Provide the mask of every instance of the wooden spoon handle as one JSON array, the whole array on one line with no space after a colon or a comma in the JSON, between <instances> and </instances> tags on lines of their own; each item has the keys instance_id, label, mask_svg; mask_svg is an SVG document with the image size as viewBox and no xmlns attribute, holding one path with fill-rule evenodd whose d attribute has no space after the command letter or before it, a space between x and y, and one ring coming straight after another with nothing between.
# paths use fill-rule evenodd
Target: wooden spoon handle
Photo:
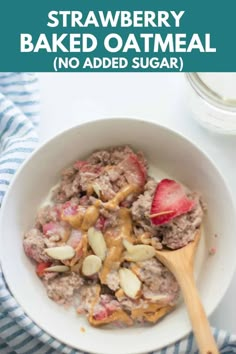
<instances>
[{"instance_id":1,"label":"wooden spoon handle","mask_svg":"<svg viewBox=\"0 0 236 354\"><path fill-rule=\"evenodd\" d=\"M209 323L202 304L196 286L192 272L177 274L177 279L182 290L183 295L188 311L189 316L198 347L201 354L219 354L219 351L211 330Z\"/></svg>"}]
</instances>

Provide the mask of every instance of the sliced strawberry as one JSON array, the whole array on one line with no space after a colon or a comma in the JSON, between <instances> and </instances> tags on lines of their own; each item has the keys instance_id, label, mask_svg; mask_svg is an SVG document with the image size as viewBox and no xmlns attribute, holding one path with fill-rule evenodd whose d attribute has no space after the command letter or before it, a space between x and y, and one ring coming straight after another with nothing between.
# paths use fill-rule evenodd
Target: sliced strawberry
<instances>
[{"instance_id":1,"label":"sliced strawberry","mask_svg":"<svg viewBox=\"0 0 236 354\"><path fill-rule=\"evenodd\" d=\"M70 201L69 201L65 203L62 208L63 211L62 212L63 216L69 216L77 214L78 210L77 212L78 206L76 205L72 205Z\"/></svg>"},{"instance_id":2,"label":"sliced strawberry","mask_svg":"<svg viewBox=\"0 0 236 354\"><path fill-rule=\"evenodd\" d=\"M151 220L154 225L160 225L168 222L177 216L184 214L192 210L195 205L195 202L187 197L187 196L182 185L173 180L167 179L163 179L157 186L154 195L151 208Z\"/></svg>"},{"instance_id":3,"label":"sliced strawberry","mask_svg":"<svg viewBox=\"0 0 236 354\"><path fill-rule=\"evenodd\" d=\"M101 310L99 312L95 313L93 317L94 317L95 320L101 320L99 321L103 320L108 317L108 313L105 307L103 308L101 308Z\"/></svg>"},{"instance_id":4,"label":"sliced strawberry","mask_svg":"<svg viewBox=\"0 0 236 354\"><path fill-rule=\"evenodd\" d=\"M37 264L36 268L36 272L39 277L42 277L44 275L45 271L45 269L51 266L51 263L47 262L42 262L38 264Z\"/></svg>"},{"instance_id":5,"label":"sliced strawberry","mask_svg":"<svg viewBox=\"0 0 236 354\"><path fill-rule=\"evenodd\" d=\"M81 172L87 172L91 173L98 174L102 171L103 168L101 166L93 165L85 161L84 161L79 160L74 163L73 167Z\"/></svg>"},{"instance_id":6,"label":"sliced strawberry","mask_svg":"<svg viewBox=\"0 0 236 354\"><path fill-rule=\"evenodd\" d=\"M43 225L43 234L48 238L49 238L53 235L59 235L62 240L69 231L69 225L63 222L50 222Z\"/></svg>"},{"instance_id":7,"label":"sliced strawberry","mask_svg":"<svg viewBox=\"0 0 236 354\"><path fill-rule=\"evenodd\" d=\"M79 160L75 162L73 166L75 169L80 170L87 165L88 165L88 162L86 161Z\"/></svg>"},{"instance_id":8,"label":"sliced strawberry","mask_svg":"<svg viewBox=\"0 0 236 354\"><path fill-rule=\"evenodd\" d=\"M43 234L46 235L50 232L55 230L57 223L53 222L50 222L43 225Z\"/></svg>"},{"instance_id":9,"label":"sliced strawberry","mask_svg":"<svg viewBox=\"0 0 236 354\"><path fill-rule=\"evenodd\" d=\"M94 318L97 320L103 320L108 317L112 315L113 313L119 309L120 309L120 303L119 305L118 301L114 300L111 295L106 294L102 294L99 302L97 305L94 310Z\"/></svg>"},{"instance_id":10,"label":"sliced strawberry","mask_svg":"<svg viewBox=\"0 0 236 354\"><path fill-rule=\"evenodd\" d=\"M97 220L96 225L95 223L95 228L96 228L101 231L105 230L104 229L106 218L103 216L101 214Z\"/></svg>"},{"instance_id":11,"label":"sliced strawberry","mask_svg":"<svg viewBox=\"0 0 236 354\"><path fill-rule=\"evenodd\" d=\"M72 229L71 233L70 234L68 241L67 239L67 244L74 248L77 248L80 243L81 243L82 237L82 232L79 230Z\"/></svg>"},{"instance_id":12,"label":"sliced strawberry","mask_svg":"<svg viewBox=\"0 0 236 354\"><path fill-rule=\"evenodd\" d=\"M145 184L147 173L145 166L141 163L136 154L132 153L131 152L119 165L119 166L123 171L128 183L137 185L142 186Z\"/></svg>"}]
</instances>

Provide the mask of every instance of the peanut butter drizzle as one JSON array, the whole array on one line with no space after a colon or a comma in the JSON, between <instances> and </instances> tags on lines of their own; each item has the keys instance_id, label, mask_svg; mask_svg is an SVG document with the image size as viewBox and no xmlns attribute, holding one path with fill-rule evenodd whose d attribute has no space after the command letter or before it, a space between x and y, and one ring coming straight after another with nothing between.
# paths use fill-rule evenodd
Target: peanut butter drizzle
<instances>
[{"instance_id":1,"label":"peanut butter drizzle","mask_svg":"<svg viewBox=\"0 0 236 354\"><path fill-rule=\"evenodd\" d=\"M121 208L119 211L119 220L120 236L123 240L123 238L132 243L134 243L135 239L133 235L132 237L133 228L133 224L132 221L131 214L130 210L126 208Z\"/></svg>"},{"instance_id":2,"label":"peanut butter drizzle","mask_svg":"<svg viewBox=\"0 0 236 354\"><path fill-rule=\"evenodd\" d=\"M134 184L129 184L125 186L115 195L115 197L106 203L104 203L105 208L109 210L113 210L123 201L131 194L140 192L141 190L139 186Z\"/></svg>"},{"instance_id":3,"label":"peanut butter drizzle","mask_svg":"<svg viewBox=\"0 0 236 354\"><path fill-rule=\"evenodd\" d=\"M80 212L74 215L67 215L61 214L61 219L68 222L72 227L76 229L80 229L80 228L84 231L86 231L95 224L99 216L99 211L101 206L103 206L109 210L114 210L121 202L127 198L127 196L133 193L137 193L140 191L140 187L136 185L131 185L131 184L123 187L116 195L113 199L106 203L102 203L100 200L96 200L92 206L89 206L85 213Z\"/></svg>"},{"instance_id":4,"label":"peanut butter drizzle","mask_svg":"<svg viewBox=\"0 0 236 354\"><path fill-rule=\"evenodd\" d=\"M133 324L133 320L129 317L127 313L121 309L119 309L113 312L110 316L106 317L103 319L96 320L94 317L94 309L99 300L101 289L102 288L98 285L97 284L94 299L92 303L88 318L88 320L91 325L96 326L107 324L116 321L121 321L127 324L127 325L131 325Z\"/></svg>"},{"instance_id":5,"label":"peanut butter drizzle","mask_svg":"<svg viewBox=\"0 0 236 354\"><path fill-rule=\"evenodd\" d=\"M128 325L132 325L133 324L133 320L130 318L126 312L120 309L119 309L115 311L109 316L104 318L105 319L96 320L93 316L89 316L89 323L94 326L98 326L103 325L116 321L120 321Z\"/></svg>"},{"instance_id":6,"label":"peanut butter drizzle","mask_svg":"<svg viewBox=\"0 0 236 354\"><path fill-rule=\"evenodd\" d=\"M125 296L125 294L123 290L124 289L119 288L121 289L119 289L115 292L115 296L118 300L122 300Z\"/></svg>"},{"instance_id":7,"label":"peanut butter drizzle","mask_svg":"<svg viewBox=\"0 0 236 354\"><path fill-rule=\"evenodd\" d=\"M158 321L159 319L172 310L173 310L174 306L171 306L167 305L163 307L163 304L159 303L146 303L146 307L145 305L141 307L135 308L131 311L131 317L133 320L142 318L148 321L149 322L154 323ZM120 290L117 290L115 294L116 298L120 301L125 298L126 298L126 296L123 290L119 289Z\"/></svg>"},{"instance_id":8,"label":"peanut butter drizzle","mask_svg":"<svg viewBox=\"0 0 236 354\"><path fill-rule=\"evenodd\" d=\"M73 215L67 215L61 214L61 218L63 221L67 221L73 228L77 229L81 229L86 232L89 228L95 224L99 216L99 205L91 205L93 206L89 206L85 212L85 213L78 212L77 214Z\"/></svg>"},{"instance_id":9,"label":"peanut butter drizzle","mask_svg":"<svg viewBox=\"0 0 236 354\"><path fill-rule=\"evenodd\" d=\"M117 247L113 246L108 251L108 253L104 262L101 272L99 273L99 277L102 284L106 284L106 280L107 276L111 270L114 270L119 268L121 258L122 250L123 252L122 246Z\"/></svg>"},{"instance_id":10,"label":"peanut butter drizzle","mask_svg":"<svg viewBox=\"0 0 236 354\"><path fill-rule=\"evenodd\" d=\"M101 271L99 276L101 283L106 284L106 280L108 273L112 270L118 269L121 262L121 258L124 248L122 240L124 238L133 243L133 237L131 236L132 232L132 221L129 209L121 208L119 211L118 231L116 233L112 229L107 231L104 236L105 236L106 243L108 248L108 252L106 257Z\"/></svg>"},{"instance_id":11,"label":"peanut butter drizzle","mask_svg":"<svg viewBox=\"0 0 236 354\"><path fill-rule=\"evenodd\" d=\"M87 252L88 241L87 240L87 235L85 232L82 236L82 238L75 250L76 253L74 257L70 260L68 265L71 267L75 266L77 262L78 262L83 258L86 256ZM82 266L82 262L79 263L81 263L80 265Z\"/></svg>"},{"instance_id":12,"label":"peanut butter drizzle","mask_svg":"<svg viewBox=\"0 0 236 354\"><path fill-rule=\"evenodd\" d=\"M118 231L115 235L113 230L108 230L106 234L104 235L108 249L108 253L99 276L102 283L106 284L106 278L110 270L119 268L121 260L121 256L124 249L122 241L123 238L127 239L129 242L134 243L134 239L132 236L132 221L130 211L126 208L120 208L119 213ZM131 194L140 192L140 186L130 184L123 187L116 195L113 199L106 203L102 203L100 200L96 200L93 205L89 206L85 212L86 213L78 213L74 215L65 216L62 212L61 218L69 223L74 229L80 229L83 233L82 241L83 243L83 258L87 252L87 230L94 225L99 217L100 207L102 206L109 210L113 210L117 208L117 206ZM77 255L67 264L74 267L80 258ZM81 249L81 244L78 244L77 250Z\"/></svg>"},{"instance_id":13,"label":"peanut butter drizzle","mask_svg":"<svg viewBox=\"0 0 236 354\"><path fill-rule=\"evenodd\" d=\"M83 259L80 259L75 265L71 266L71 271L76 273L79 274L80 274L80 272L82 265Z\"/></svg>"},{"instance_id":14,"label":"peanut butter drizzle","mask_svg":"<svg viewBox=\"0 0 236 354\"><path fill-rule=\"evenodd\" d=\"M91 205L93 206L89 206L84 215L82 223L81 228L83 231L86 231L95 224L99 216L99 208L95 205Z\"/></svg>"},{"instance_id":15,"label":"peanut butter drizzle","mask_svg":"<svg viewBox=\"0 0 236 354\"><path fill-rule=\"evenodd\" d=\"M160 305L150 303L147 308L136 308L131 311L131 318L134 319L139 318L141 317L149 322L153 323L157 322L160 318L164 316L174 308L175 307L171 306L160 307Z\"/></svg>"},{"instance_id":16,"label":"peanut butter drizzle","mask_svg":"<svg viewBox=\"0 0 236 354\"><path fill-rule=\"evenodd\" d=\"M79 229L82 223L84 215L82 213L78 213L74 215L64 215L62 212L61 217L61 219L64 221L68 222L74 229Z\"/></svg>"},{"instance_id":17,"label":"peanut butter drizzle","mask_svg":"<svg viewBox=\"0 0 236 354\"><path fill-rule=\"evenodd\" d=\"M137 237L137 241L143 244L150 245L151 245L151 237L152 237L150 233L149 232L145 232L141 234Z\"/></svg>"},{"instance_id":18,"label":"peanut butter drizzle","mask_svg":"<svg viewBox=\"0 0 236 354\"><path fill-rule=\"evenodd\" d=\"M100 207L102 206L109 210L115 210L120 203L127 198L127 196L133 193L137 193L140 191L140 187L133 185L127 185L120 190L113 199L103 204L100 200L96 200L92 206L88 207L85 213L80 213L70 216L64 216L62 213L62 219L68 222L71 226L84 232L80 244L77 246L76 251L82 250L83 255L81 259L77 254L71 259L69 263L78 273L82 263L82 259L88 253L87 244L87 230L95 224L99 216ZM130 211L126 208L120 208L118 212L118 230L110 229L104 235L108 249L107 255L104 261L102 269L99 274L99 277L102 284L106 284L106 278L110 271L118 269L122 260L122 253L124 249L122 240L127 239L130 243L135 243L135 239L132 233L132 221ZM116 321L122 321L128 325L132 325L134 320L141 317L149 322L154 323L173 309L173 306L164 306L159 303L148 303L146 307L135 308L131 312L131 317L124 311L120 309L115 311L109 316L101 320L96 320L94 317L94 309L100 298L101 287L97 284L96 291L88 318L89 323L94 326L97 326L110 323ZM138 241L146 244L150 244L150 236L147 232L139 236ZM119 289L115 294L118 299L123 297L124 293L122 289ZM133 269L134 273L138 274L139 268L133 265L135 269Z\"/></svg>"}]
</instances>

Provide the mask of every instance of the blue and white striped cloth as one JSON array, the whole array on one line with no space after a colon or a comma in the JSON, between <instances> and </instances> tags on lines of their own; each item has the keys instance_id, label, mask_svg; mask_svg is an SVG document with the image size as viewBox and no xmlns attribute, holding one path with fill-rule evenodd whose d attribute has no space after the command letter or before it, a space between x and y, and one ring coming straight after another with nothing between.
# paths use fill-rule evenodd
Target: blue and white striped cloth
<instances>
[{"instance_id":1,"label":"blue and white striped cloth","mask_svg":"<svg viewBox=\"0 0 236 354\"><path fill-rule=\"evenodd\" d=\"M16 170L35 148L38 142L37 129L39 121L39 99L38 80L34 74L22 73L0 73L0 205L12 177ZM5 282L3 274L0 269L0 353L21 354L54 354L58 353L83 354L80 352L72 349L56 340L43 331L26 316L9 291ZM153 354L164 354L197 353L196 346L192 334L171 346ZM227 354L236 353L236 336L227 334L223 331L214 330L214 334L221 352Z\"/></svg>"}]
</instances>

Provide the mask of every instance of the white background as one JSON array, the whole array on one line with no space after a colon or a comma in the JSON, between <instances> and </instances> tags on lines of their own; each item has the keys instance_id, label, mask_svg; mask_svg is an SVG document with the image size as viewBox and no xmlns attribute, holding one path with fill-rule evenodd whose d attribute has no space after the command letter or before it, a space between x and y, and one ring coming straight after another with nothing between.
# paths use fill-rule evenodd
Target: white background
<instances>
[{"instance_id":1,"label":"white background","mask_svg":"<svg viewBox=\"0 0 236 354\"><path fill-rule=\"evenodd\" d=\"M177 73L131 73L90 73L56 73L52 74L39 74L41 90L41 113L40 140L44 141L59 132L69 127L84 121L101 117L139 117L155 121L179 131L188 137L210 155L225 177L232 191L234 197L236 200L236 137L221 136L210 133L199 126L193 119L187 107L186 86L184 75ZM220 305L211 318L211 324L216 327L236 333L236 275L232 283ZM234 246L236 258L236 241Z\"/></svg>"}]
</instances>

